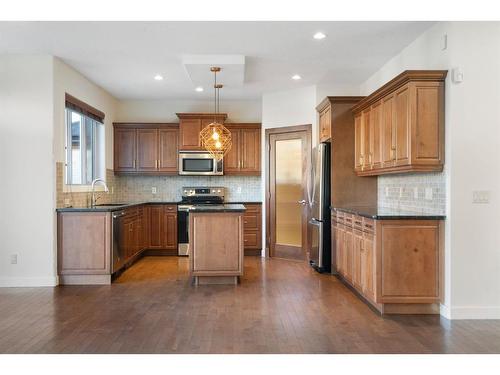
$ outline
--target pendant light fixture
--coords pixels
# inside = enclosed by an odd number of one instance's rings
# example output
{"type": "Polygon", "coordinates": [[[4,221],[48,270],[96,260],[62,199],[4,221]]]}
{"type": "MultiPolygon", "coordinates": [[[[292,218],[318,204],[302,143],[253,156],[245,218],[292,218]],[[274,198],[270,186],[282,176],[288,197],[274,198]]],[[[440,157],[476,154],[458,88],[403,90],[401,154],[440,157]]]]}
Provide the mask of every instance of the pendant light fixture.
{"type": "Polygon", "coordinates": [[[231,133],[224,125],[219,122],[219,90],[224,86],[217,83],[217,74],[222,69],[219,67],[213,67],[209,70],[214,73],[214,121],[201,130],[200,135],[201,144],[215,159],[222,160],[223,158],[231,148],[232,144],[231,133]]]}

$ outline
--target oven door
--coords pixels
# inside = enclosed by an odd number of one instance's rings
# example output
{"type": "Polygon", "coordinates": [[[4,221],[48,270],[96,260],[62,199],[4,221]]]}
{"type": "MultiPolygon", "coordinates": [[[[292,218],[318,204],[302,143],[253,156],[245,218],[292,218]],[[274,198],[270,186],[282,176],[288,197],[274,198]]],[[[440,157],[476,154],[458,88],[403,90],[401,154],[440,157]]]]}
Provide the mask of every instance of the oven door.
{"type": "Polygon", "coordinates": [[[223,175],[222,161],[217,161],[210,153],[204,152],[179,152],[179,175],[223,175]]]}

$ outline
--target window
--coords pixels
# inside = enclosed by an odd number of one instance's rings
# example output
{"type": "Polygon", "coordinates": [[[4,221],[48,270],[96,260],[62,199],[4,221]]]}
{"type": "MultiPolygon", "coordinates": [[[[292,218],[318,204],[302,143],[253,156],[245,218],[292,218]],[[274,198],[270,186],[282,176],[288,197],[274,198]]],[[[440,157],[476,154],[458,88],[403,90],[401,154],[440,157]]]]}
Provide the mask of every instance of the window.
{"type": "Polygon", "coordinates": [[[84,107],[82,102],[75,103],[76,99],[69,102],[67,94],[65,115],[66,121],[66,185],[90,185],[95,178],[103,178],[105,169],[104,164],[104,129],[103,120],[104,116],[98,116],[89,111],[90,106],[84,107]]]}

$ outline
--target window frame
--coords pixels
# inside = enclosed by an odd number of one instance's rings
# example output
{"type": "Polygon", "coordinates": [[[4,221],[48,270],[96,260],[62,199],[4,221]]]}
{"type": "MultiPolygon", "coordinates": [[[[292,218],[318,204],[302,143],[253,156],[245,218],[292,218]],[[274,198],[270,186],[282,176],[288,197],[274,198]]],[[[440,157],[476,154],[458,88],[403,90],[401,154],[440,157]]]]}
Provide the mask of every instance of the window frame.
{"type": "MultiPolygon", "coordinates": [[[[86,114],[79,111],[72,106],[65,105],[65,159],[64,184],[73,188],[90,186],[92,181],[95,179],[98,173],[97,159],[97,127],[102,125],[104,130],[104,121],[99,121],[95,118],[90,117],[86,114]],[[72,143],[72,113],[76,113],[81,116],[82,120],[80,123],[80,159],[81,183],[73,183],[72,166],[73,166],[72,143]],[[87,149],[87,141],[86,130],[90,125],[92,133],[91,135],[92,149],[91,153],[92,159],[92,164],[90,180],[87,174],[88,170],[87,157],[86,153],[87,149]]],[[[105,142],[105,138],[101,141],[105,142]]]]}

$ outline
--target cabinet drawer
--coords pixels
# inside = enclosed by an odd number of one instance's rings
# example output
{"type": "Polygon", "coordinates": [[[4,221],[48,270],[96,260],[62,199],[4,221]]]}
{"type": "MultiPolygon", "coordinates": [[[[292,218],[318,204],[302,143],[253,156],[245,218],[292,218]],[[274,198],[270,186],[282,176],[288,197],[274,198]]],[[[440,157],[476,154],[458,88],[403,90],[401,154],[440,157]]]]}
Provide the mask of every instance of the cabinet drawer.
{"type": "Polygon", "coordinates": [[[243,218],[244,222],[244,229],[247,230],[255,230],[259,229],[259,217],[256,215],[249,215],[245,214],[243,218]]]}
{"type": "Polygon", "coordinates": [[[244,248],[260,248],[260,232],[246,232],[248,233],[244,233],[244,248]]]}
{"type": "Polygon", "coordinates": [[[244,204],[244,205],[246,209],[245,213],[260,213],[261,211],[261,205],[259,204],[252,204],[246,203],[248,204],[244,204]]]}
{"type": "Polygon", "coordinates": [[[175,205],[165,205],[164,208],[165,212],[172,213],[176,213],[177,211],[177,206],[175,205]]]}

